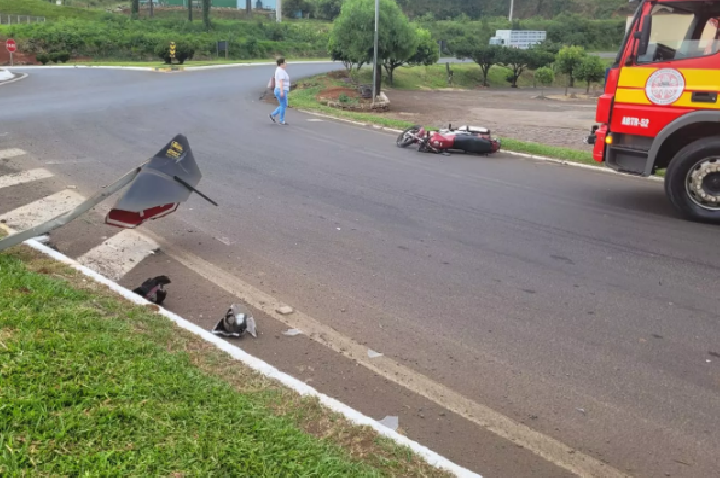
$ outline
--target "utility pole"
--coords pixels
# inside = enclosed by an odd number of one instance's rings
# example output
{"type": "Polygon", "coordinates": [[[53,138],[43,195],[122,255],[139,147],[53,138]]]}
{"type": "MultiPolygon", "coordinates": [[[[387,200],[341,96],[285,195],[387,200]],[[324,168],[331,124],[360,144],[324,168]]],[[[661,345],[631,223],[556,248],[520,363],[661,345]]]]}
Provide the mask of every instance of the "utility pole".
{"type": "Polygon", "coordinates": [[[513,18],[513,14],[514,0],[510,0],[510,7],[508,20],[511,22],[512,22],[513,18]]]}
{"type": "Polygon", "coordinates": [[[372,102],[374,106],[377,97],[379,93],[380,85],[380,81],[378,81],[379,71],[378,59],[379,39],[379,0],[375,0],[375,15],[374,38],[374,47],[373,70],[373,98],[372,102]]]}
{"type": "Polygon", "coordinates": [[[282,18],[282,0],[277,0],[276,7],[276,22],[281,22],[282,18]]]}
{"type": "Polygon", "coordinates": [[[154,0],[149,0],[150,10],[150,18],[154,18],[154,0]]]}

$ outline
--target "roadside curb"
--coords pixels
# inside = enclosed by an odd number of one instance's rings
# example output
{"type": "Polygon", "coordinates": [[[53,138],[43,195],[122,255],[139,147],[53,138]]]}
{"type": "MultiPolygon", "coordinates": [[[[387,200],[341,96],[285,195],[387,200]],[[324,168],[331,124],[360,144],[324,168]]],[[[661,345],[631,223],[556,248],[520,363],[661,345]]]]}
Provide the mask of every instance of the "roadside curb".
{"type": "MultiPolygon", "coordinates": [[[[655,176],[644,177],[631,175],[616,171],[607,167],[590,165],[569,160],[564,160],[538,155],[517,152],[501,148],[500,152],[505,153],[524,158],[550,162],[559,164],[565,166],[569,166],[583,168],[625,177],[630,177],[660,182],[664,181],[663,178],[655,176]]],[[[366,123],[356,121],[345,118],[338,117],[309,110],[302,108],[298,108],[297,111],[333,120],[346,122],[358,126],[370,127],[376,130],[380,130],[400,134],[402,130],[366,123]]]]}
{"type": "Polygon", "coordinates": [[[24,79],[28,77],[28,73],[23,73],[15,74],[7,69],[0,69],[0,86],[17,82],[24,79]],[[8,76],[2,74],[4,73],[10,74],[8,76]]]}
{"type": "MultiPolygon", "coordinates": [[[[162,307],[158,307],[158,313],[172,321],[178,326],[190,332],[216,347],[255,371],[277,381],[301,395],[314,397],[330,410],[341,414],[353,424],[361,426],[368,426],[380,434],[403,446],[407,447],[431,465],[452,473],[457,477],[482,478],[482,476],[452,462],[424,446],[388,428],[371,418],[337,400],[319,392],[305,383],[279,370],[258,358],[251,355],[234,345],[192,323],[162,307]]],[[[22,243],[56,260],[70,266],[89,278],[103,285],[132,303],[143,306],[153,304],[147,300],[57,251],[32,239],[22,243]]]]}
{"type": "MultiPolygon", "coordinates": [[[[122,66],[100,65],[29,65],[23,66],[3,67],[9,70],[13,70],[20,69],[24,70],[39,69],[69,69],[73,68],[94,69],[103,69],[137,71],[163,72],[174,71],[197,71],[227,68],[233,68],[259,66],[274,66],[277,64],[273,61],[264,61],[262,62],[255,62],[233,63],[215,65],[195,66],[179,66],[158,67],[122,66]]],[[[311,61],[289,61],[286,63],[295,65],[306,64],[331,64],[336,62],[330,60],[315,60],[311,61]]]]}

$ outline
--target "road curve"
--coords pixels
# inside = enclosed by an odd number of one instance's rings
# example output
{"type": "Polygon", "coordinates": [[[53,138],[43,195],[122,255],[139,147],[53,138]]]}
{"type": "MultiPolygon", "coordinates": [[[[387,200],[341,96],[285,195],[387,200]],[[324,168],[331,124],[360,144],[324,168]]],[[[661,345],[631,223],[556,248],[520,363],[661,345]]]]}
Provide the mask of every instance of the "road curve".
{"type": "MultiPolygon", "coordinates": [[[[199,202],[147,228],[353,338],[469,398],[634,476],[714,476],[720,468],[720,351],[718,322],[720,271],[718,228],[681,221],[667,202],[660,183],[501,155],[489,158],[426,155],[396,148],[390,135],[289,111],[289,127],[272,126],[267,115],[273,107],[257,100],[272,68],[247,67],[173,74],[98,70],[34,70],[26,80],[0,88],[0,143],[10,141],[53,163],[50,167],[81,185],[105,184],[151,155],[178,131],[187,134],[203,173],[202,190],[221,203],[220,209],[199,202]],[[204,240],[190,239],[189,229],[202,232],[204,240]],[[213,237],[231,238],[222,245],[213,237]]],[[[291,65],[291,78],[323,71],[328,65],[291,65]]]]}

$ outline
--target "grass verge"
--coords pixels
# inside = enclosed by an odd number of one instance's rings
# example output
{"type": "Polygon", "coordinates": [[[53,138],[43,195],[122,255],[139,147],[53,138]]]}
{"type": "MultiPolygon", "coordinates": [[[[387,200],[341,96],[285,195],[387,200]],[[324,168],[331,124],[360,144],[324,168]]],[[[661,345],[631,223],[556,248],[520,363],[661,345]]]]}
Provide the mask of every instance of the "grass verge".
{"type": "Polygon", "coordinates": [[[449,476],[366,427],[354,427],[341,416],[330,412],[313,399],[305,398],[256,373],[148,308],[130,305],[103,286],[23,245],[0,254],[0,409],[0,476],[42,475],[67,476],[125,474],[137,476],[210,476],[449,476]]]}
{"type": "MultiPolygon", "coordinates": [[[[411,126],[415,123],[407,121],[384,117],[377,114],[347,111],[321,105],[316,98],[317,94],[329,87],[347,85],[341,81],[329,78],[324,74],[301,81],[305,86],[292,91],[289,96],[289,105],[295,108],[318,112],[332,116],[396,129],[403,129],[411,126]]],[[[521,141],[509,138],[502,138],[502,148],[507,150],[521,153],[545,156],[552,158],[594,165],[599,164],[592,159],[592,153],[579,150],[551,146],[539,143],[521,141]]],[[[438,129],[434,126],[427,125],[431,129],[438,129]]]]}

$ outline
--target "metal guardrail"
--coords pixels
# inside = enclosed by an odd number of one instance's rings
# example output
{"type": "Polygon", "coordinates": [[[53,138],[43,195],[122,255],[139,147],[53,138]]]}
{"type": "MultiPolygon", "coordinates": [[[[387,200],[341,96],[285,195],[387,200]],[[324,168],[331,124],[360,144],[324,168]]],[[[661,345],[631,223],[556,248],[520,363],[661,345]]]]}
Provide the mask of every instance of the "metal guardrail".
{"type": "Polygon", "coordinates": [[[0,25],[5,25],[28,24],[45,22],[45,16],[16,15],[0,13],[0,25]]]}

